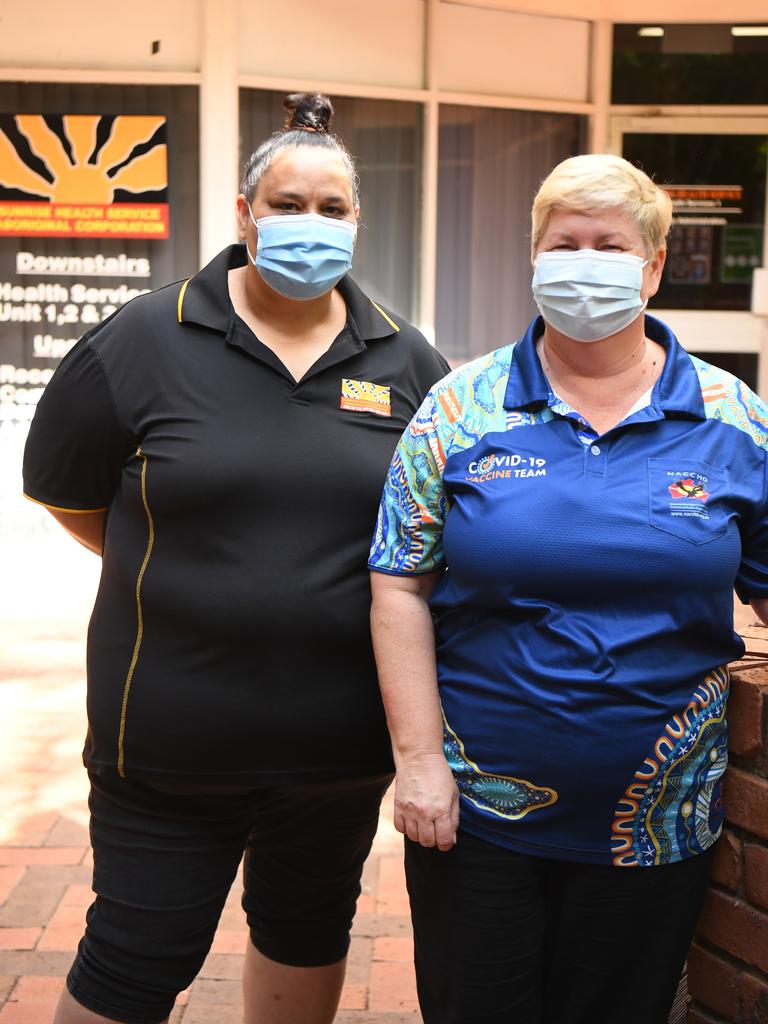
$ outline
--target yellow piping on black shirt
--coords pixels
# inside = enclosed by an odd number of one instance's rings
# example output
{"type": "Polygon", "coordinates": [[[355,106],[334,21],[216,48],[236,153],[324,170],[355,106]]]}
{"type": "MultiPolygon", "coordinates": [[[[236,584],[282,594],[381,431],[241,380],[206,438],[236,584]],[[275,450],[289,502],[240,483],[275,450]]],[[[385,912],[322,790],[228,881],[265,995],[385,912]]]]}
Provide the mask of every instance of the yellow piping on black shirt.
{"type": "Polygon", "coordinates": [[[377,303],[372,300],[370,300],[372,304],[376,309],[393,328],[395,332],[400,333],[400,328],[387,314],[377,303]]]}
{"type": "Polygon", "coordinates": [[[74,509],[55,506],[41,501],[23,492],[23,497],[32,502],[54,512],[59,512],[76,515],[81,515],[92,514],[107,511],[108,506],[91,509],[74,509]]]}
{"type": "Polygon", "coordinates": [[[138,447],[135,455],[143,460],[141,472],[141,496],[147,520],[148,530],[148,542],[144,558],[137,577],[135,592],[137,611],[137,633],[133,654],[125,682],[122,705],[118,741],[118,759],[117,766],[119,775],[125,778],[124,761],[124,742],[128,700],[130,689],[142,642],[144,626],[141,598],[141,589],[144,575],[147,568],[154,544],[154,523],[147,499],[146,479],[147,467],[147,457],[138,447]]]}
{"type": "Polygon", "coordinates": [[[182,313],[183,301],[186,289],[191,279],[186,279],[180,289],[177,306],[177,318],[179,323],[183,323],[183,315],[182,313]]]}

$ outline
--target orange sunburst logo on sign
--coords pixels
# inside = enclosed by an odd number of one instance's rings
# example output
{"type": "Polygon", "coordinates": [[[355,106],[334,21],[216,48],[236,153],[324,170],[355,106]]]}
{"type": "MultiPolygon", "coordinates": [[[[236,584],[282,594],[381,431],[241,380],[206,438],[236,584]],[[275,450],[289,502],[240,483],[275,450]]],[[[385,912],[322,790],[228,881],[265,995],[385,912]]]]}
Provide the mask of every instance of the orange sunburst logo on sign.
{"type": "Polygon", "coordinates": [[[156,116],[63,115],[54,116],[20,115],[0,117],[0,235],[65,237],[168,238],[166,118],[156,116]]]}

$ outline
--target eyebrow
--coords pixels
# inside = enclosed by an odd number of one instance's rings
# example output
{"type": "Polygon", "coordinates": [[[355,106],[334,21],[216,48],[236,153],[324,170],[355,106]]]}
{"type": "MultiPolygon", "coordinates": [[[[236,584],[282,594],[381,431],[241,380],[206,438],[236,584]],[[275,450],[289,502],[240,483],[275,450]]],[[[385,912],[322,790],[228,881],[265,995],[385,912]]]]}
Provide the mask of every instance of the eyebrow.
{"type": "MultiPolygon", "coordinates": [[[[294,191],[277,189],[273,194],[273,198],[278,198],[289,199],[299,201],[305,201],[306,195],[294,191]]],[[[341,196],[333,195],[323,196],[323,202],[330,203],[347,203],[349,200],[341,196]]]]}
{"type": "MultiPolygon", "coordinates": [[[[595,237],[598,242],[604,242],[608,240],[619,240],[630,243],[631,241],[628,236],[624,234],[620,229],[616,231],[608,231],[595,237]]],[[[576,234],[568,231],[557,231],[553,236],[552,241],[563,241],[572,242],[576,240],[576,234]]]]}

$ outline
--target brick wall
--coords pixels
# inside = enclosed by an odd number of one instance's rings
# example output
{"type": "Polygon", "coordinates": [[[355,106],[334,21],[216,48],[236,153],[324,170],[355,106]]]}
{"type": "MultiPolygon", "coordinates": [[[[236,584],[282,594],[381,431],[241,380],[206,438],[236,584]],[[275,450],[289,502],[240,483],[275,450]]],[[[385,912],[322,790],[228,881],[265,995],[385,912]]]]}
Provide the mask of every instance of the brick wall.
{"type": "Polygon", "coordinates": [[[688,1024],[768,1024],[768,744],[766,740],[766,702],[768,698],[768,629],[753,627],[744,631],[747,651],[744,661],[732,667],[731,692],[728,705],[730,761],[725,788],[726,827],[717,848],[712,878],[688,966],[688,988],[692,1000],[688,1024]]]}

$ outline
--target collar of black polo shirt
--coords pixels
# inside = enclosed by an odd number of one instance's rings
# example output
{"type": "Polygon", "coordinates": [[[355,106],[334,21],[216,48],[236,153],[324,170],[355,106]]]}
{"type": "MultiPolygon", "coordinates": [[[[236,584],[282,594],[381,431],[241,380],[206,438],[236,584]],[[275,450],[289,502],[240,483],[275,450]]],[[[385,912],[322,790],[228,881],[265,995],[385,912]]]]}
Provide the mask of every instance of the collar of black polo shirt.
{"type": "MultiPolygon", "coordinates": [[[[230,331],[233,315],[233,309],[227,286],[227,271],[247,264],[247,256],[244,244],[234,244],[223,250],[195,276],[183,282],[178,298],[178,319],[180,323],[198,325],[225,335],[230,331]]],[[[388,314],[364,294],[356,283],[347,274],[337,286],[347,306],[349,325],[353,333],[364,342],[390,337],[399,332],[400,328],[388,314]]]]}

